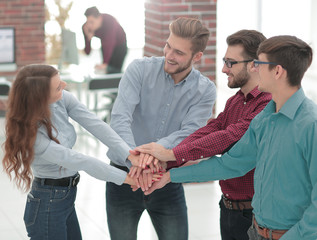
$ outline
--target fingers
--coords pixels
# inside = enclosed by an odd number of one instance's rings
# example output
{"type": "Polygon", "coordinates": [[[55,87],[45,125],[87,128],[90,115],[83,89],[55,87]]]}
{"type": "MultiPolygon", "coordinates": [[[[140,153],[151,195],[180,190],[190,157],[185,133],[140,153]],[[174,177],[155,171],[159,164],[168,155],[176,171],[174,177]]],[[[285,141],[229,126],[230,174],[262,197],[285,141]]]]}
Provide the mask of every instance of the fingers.
{"type": "Polygon", "coordinates": [[[154,183],[149,189],[144,192],[145,195],[148,195],[155,191],[155,190],[160,188],[159,183],[160,182],[154,182],[154,183]]]}
{"type": "Polygon", "coordinates": [[[156,172],[156,168],[155,168],[153,163],[151,163],[149,164],[149,168],[150,168],[152,173],[156,172]]]}
{"type": "Polygon", "coordinates": [[[136,167],[132,166],[130,169],[129,174],[132,179],[135,175],[138,169],[138,167],[136,167]]]}
{"type": "Polygon", "coordinates": [[[131,185],[131,188],[134,193],[136,191],[140,188],[135,185],[131,185]]]}
{"type": "Polygon", "coordinates": [[[147,144],[141,145],[135,148],[134,150],[144,153],[151,154],[153,151],[153,147],[155,143],[149,143],[147,144]]]}
{"type": "MultiPolygon", "coordinates": [[[[146,165],[147,165],[151,164],[154,159],[155,158],[151,155],[147,154],[148,158],[147,157],[146,165]]],[[[145,165],[142,167],[145,168],[145,165]]]]}
{"type": "Polygon", "coordinates": [[[129,150],[129,153],[133,155],[138,155],[141,153],[139,152],[134,149],[135,150],[129,150]]]}
{"type": "Polygon", "coordinates": [[[147,164],[148,165],[150,165],[146,163],[150,161],[151,163],[150,159],[152,158],[153,160],[153,157],[152,156],[148,154],[144,154],[144,158],[142,164],[142,168],[145,168],[147,164]]]}
{"type": "Polygon", "coordinates": [[[146,154],[142,153],[140,153],[139,163],[139,167],[142,167],[144,164],[146,154]]]}
{"type": "Polygon", "coordinates": [[[139,178],[134,177],[135,185],[136,183],[137,188],[140,188],[140,185],[139,178]]]}
{"type": "Polygon", "coordinates": [[[154,191],[154,190],[162,187],[166,184],[160,183],[162,184],[158,185],[152,189],[153,184],[160,181],[163,176],[163,174],[162,173],[158,173],[154,174],[148,170],[143,170],[139,177],[136,177],[136,173],[134,176],[133,181],[134,181],[131,187],[133,192],[134,191],[138,190],[138,188],[141,188],[143,192],[147,192],[149,194],[154,191]]]}
{"type": "Polygon", "coordinates": [[[138,178],[140,188],[141,186],[142,191],[145,191],[144,181],[143,178],[143,174],[141,174],[138,178]]]}
{"type": "Polygon", "coordinates": [[[167,166],[167,162],[160,162],[161,164],[162,172],[166,172],[167,166]]]}
{"type": "Polygon", "coordinates": [[[142,153],[140,153],[139,167],[143,167],[141,168],[145,169],[147,165],[148,165],[153,161],[154,157],[148,154],[142,153]]]}
{"type": "Polygon", "coordinates": [[[151,194],[154,190],[159,189],[163,187],[171,181],[170,178],[169,172],[165,173],[164,173],[162,177],[159,181],[154,182],[152,186],[147,190],[143,193],[146,195],[147,195],[151,194]]]}
{"type": "Polygon", "coordinates": [[[158,165],[159,161],[156,157],[154,160],[154,165],[158,165]]]}
{"type": "Polygon", "coordinates": [[[136,175],[137,179],[140,175],[143,169],[139,167],[137,167],[136,175]]]}
{"type": "Polygon", "coordinates": [[[147,174],[147,181],[148,185],[147,183],[148,188],[145,190],[148,190],[149,188],[150,187],[151,187],[153,182],[152,179],[153,174],[147,174]]]}
{"type": "Polygon", "coordinates": [[[159,173],[160,174],[153,174],[152,177],[152,182],[158,181],[162,178],[163,174],[159,173]]]}

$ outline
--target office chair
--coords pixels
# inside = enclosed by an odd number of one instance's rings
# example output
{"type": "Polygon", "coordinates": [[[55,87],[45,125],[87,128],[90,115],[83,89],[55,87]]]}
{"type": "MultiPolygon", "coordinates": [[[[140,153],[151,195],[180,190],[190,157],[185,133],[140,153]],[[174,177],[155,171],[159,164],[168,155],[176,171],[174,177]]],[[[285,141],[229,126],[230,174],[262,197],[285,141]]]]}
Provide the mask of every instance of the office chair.
{"type": "MultiPolygon", "coordinates": [[[[96,114],[101,111],[106,111],[106,116],[104,117],[104,121],[109,123],[110,121],[111,111],[115,100],[117,96],[118,86],[123,74],[121,73],[117,73],[115,74],[108,74],[91,76],[88,83],[88,89],[89,91],[94,93],[94,106],[92,109],[96,114]],[[98,93],[102,92],[102,96],[108,100],[108,103],[103,105],[100,108],[98,105],[100,98],[98,97],[98,93]]],[[[87,105],[89,108],[89,96],[87,96],[87,105]]]]}
{"type": "MultiPolygon", "coordinates": [[[[11,82],[10,82],[3,78],[0,78],[0,100],[3,104],[8,98],[8,96],[11,85],[11,82]]],[[[5,109],[0,109],[0,117],[4,117],[6,112],[5,109]]]]}

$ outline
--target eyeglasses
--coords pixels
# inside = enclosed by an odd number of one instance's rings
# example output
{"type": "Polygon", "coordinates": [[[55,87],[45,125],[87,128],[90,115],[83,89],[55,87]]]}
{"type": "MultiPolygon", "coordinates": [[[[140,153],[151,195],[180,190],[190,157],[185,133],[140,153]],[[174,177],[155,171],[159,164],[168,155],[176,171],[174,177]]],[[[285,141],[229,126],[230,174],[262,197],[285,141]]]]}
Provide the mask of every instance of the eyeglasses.
{"type": "Polygon", "coordinates": [[[223,63],[229,68],[233,68],[231,67],[235,64],[241,63],[245,63],[253,61],[253,59],[251,60],[235,61],[234,61],[223,58],[223,63]]]}
{"type": "Polygon", "coordinates": [[[261,65],[259,64],[263,64],[276,65],[280,65],[277,63],[271,62],[267,62],[255,60],[253,60],[254,66],[256,68],[257,68],[261,65]]]}

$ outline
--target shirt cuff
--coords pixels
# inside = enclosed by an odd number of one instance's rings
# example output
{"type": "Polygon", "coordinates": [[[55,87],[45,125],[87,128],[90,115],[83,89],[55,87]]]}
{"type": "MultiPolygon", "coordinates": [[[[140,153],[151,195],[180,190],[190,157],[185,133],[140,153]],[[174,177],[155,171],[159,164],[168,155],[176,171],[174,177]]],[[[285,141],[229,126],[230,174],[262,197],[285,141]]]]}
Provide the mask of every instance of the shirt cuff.
{"type": "Polygon", "coordinates": [[[181,165],[177,165],[179,164],[175,161],[168,161],[167,164],[167,169],[165,170],[168,170],[172,168],[180,166],[181,165]]]}
{"type": "Polygon", "coordinates": [[[179,166],[185,163],[190,159],[188,151],[189,151],[188,147],[184,144],[185,145],[180,145],[175,147],[172,149],[178,165],[179,166]]]}
{"type": "Polygon", "coordinates": [[[112,182],[118,185],[122,185],[124,182],[127,176],[127,173],[124,171],[112,166],[109,167],[112,167],[111,172],[111,177],[108,177],[110,178],[106,180],[112,182]]]}

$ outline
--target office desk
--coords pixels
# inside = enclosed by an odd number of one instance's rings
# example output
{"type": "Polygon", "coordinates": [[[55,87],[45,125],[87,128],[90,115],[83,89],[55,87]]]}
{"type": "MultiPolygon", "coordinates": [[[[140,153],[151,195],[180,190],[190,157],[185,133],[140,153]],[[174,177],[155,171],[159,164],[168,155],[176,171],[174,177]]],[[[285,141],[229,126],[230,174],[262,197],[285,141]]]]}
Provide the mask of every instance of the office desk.
{"type": "Polygon", "coordinates": [[[81,73],[79,69],[74,71],[63,72],[60,74],[61,80],[62,80],[70,84],[75,84],[78,99],[87,106],[87,108],[95,112],[96,114],[101,111],[107,111],[108,113],[105,120],[110,121],[110,115],[112,108],[114,102],[117,95],[118,86],[123,74],[122,73],[110,74],[93,74],[95,73],[85,74],[81,73]],[[109,99],[109,103],[106,104],[101,107],[98,107],[98,103],[101,98],[109,99]],[[91,94],[93,94],[93,107],[90,106],[90,102],[91,94]],[[82,96],[82,92],[86,93],[86,100],[82,96]],[[98,95],[102,94],[102,96],[98,95]]]}

